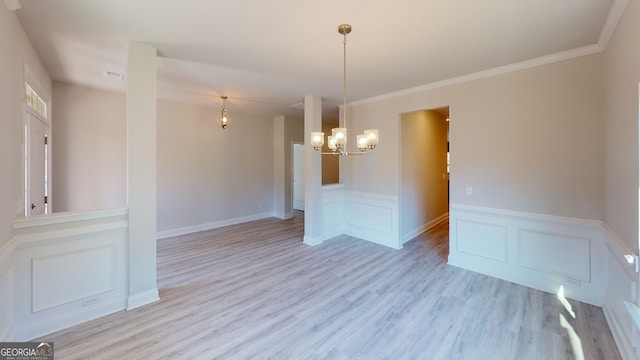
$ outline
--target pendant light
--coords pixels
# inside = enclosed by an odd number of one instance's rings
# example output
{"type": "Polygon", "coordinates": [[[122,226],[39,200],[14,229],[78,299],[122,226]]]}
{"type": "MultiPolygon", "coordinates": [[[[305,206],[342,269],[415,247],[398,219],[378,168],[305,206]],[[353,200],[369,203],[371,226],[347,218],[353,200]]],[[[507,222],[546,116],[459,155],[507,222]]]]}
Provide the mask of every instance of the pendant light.
{"type": "Polygon", "coordinates": [[[346,42],[347,34],[351,33],[352,27],[348,24],[341,24],[338,28],[338,32],[343,35],[343,89],[343,128],[332,128],[332,135],[327,137],[327,143],[331,152],[322,152],[322,147],[324,144],[324,132],[311,132],[311,144],[316,151],[323,155],[342,155],[342,156],[367,154],[372,152],[378,143],[378,129],[368,129],[356,137],[356,146],[360,152],[349,152],[347,149],[347,131],[346,94],[347,82],[346,78],[347,74],[346,67],[346,42]]]}

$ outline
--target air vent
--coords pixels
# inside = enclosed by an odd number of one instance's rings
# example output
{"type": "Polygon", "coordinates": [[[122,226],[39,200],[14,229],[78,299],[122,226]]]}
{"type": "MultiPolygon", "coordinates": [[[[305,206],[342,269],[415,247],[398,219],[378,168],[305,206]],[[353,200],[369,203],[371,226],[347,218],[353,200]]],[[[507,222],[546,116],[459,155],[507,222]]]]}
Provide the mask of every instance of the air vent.
{"type": "Polygon", "coordinates": [[[103,70],[103,76],[107,78],[115,79],[120,80],[124,80],[125,73],[124,75],[124,73],[114,72],[116,71],[103,70]]]}
{"type": "Polygon", "coordinates": [[[300,102],[289,106],[290,108],[301,109],[299,110],[304,110],[304,103],[302,102],[300,102]]]}

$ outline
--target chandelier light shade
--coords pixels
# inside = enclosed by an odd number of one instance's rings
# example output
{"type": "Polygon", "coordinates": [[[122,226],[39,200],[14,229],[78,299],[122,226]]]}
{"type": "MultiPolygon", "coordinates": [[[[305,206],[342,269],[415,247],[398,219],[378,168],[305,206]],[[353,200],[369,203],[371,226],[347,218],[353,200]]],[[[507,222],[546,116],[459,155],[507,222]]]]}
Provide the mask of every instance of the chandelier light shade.
{"type": "Polygon", "coordinates": [[[368,129],[356,137],[357,148],[361,152],[349,152],[347,149],[347,125],[346,102],[346,42],[347,34],[351,33],[352,27],[348,24],[343,24],[338,27],[338,32],[343,35],[344,62],[343,93],[343,127],[332,129],[332,134],[327,137],[327,145],[331,152],[322,152],[322,148],[324,144],[324,132],[311,132],[311,144],[316,151],[324,155],[342,155],[342,156],[367,154],[372,152],[378,143],[378,129],[368,129]]]}
{"type": "Polygon", "coordinates": [[[218,124],[223,128],[221,129],[225,129],[228,127],[229,121],[229,115],[228,110],[226,106],[226,101],[228,97],[226,96],[220,96],[223,101],[222,107],[219,114],[218,119],[218,124]]]}

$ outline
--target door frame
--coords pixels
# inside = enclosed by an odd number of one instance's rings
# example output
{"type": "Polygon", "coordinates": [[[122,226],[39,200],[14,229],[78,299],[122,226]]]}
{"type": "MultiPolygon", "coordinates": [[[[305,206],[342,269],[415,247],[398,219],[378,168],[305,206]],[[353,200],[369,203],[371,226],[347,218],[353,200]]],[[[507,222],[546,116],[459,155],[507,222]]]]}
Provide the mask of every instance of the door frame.
{"type": "MultiPolygon", "coordinates": [[[[294,190],[295,185],[294,181],[295,175],[295,149],[296,145],[300,145],[303,146],[303,151],[304,149],[304,142],[294,140],[294,141],[291,142],[291,211],[293,214],[293,211],[297,209],[294,208],[294,201],[295,201],[294,197],[295,189],[294,190]]],[[[303,176],[304,174],[304,166],[303,168],[303,176]]]]}
{"type": "Polygon", "coordinates": [[[52,171],[52,129],[51,96],[36,78],[33,73],[25,63],[24,68],[24,80],[22,86],[22,104],[23,108],[22,125],[23,136],[22,137],[22,191],[20,211],[24,216],[31,216],[31,197],[30,193],[31,185],[30,173],[29,171],[31,164],[31,152],[27,149],[31,148],[31,139],[32,121],[40,121],[46,128],[47,141],[45,163],[45,175],[46,183],[45,194],[47,198],[46,214],[51,214],[53,205],[52,198],[52,181],[51,177],[52,171]],[[33,89],[46,105],[46,118],[34,110],[27,104],[26,93],[26,84],[33,89]]]}

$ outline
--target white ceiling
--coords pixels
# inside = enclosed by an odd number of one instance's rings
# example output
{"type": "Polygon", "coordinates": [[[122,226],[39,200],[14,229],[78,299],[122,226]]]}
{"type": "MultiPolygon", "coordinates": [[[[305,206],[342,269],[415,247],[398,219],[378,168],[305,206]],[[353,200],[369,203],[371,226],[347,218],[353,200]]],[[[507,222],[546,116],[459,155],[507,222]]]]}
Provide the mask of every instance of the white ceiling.
{"type": "Polygon", "coordinates": [[[342,36],[337,31],[338,24],[349,23],[354,27],[347,41],[348,101],[359,100],[584,47],[603,46],[619,18],[621,0],[394,0],[244,0],[228,1],[192,0],[20,0],[21,8],[16,13],[53,79],[100,88],[125,91],[126,82],[104,77],[102,71],[126,72],[127,43],[134,41],[152,45],[158,49],[158,95],[162,98],[220,108],[220,95],[228,95],[230,111],[270,116],[303,114],[302,110],[289,108],[309,94],[323,96],[326,110],[334,117],[336,106],[342,102],[342,36]]]}

